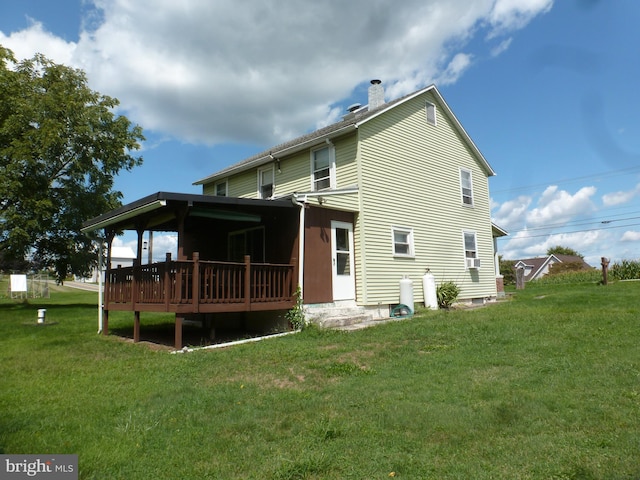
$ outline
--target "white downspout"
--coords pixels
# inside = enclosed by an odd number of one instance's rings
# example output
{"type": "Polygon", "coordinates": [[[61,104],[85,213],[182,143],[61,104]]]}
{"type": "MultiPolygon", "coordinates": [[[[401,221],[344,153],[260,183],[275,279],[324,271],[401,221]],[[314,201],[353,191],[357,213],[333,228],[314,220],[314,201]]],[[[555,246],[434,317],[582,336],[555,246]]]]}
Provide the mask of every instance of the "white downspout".
{"type": "Polygon", "coordinates": [[[306,195],[302,197],[302,201],[298,200],[298,195],[294,193],[292,197],[292,202],[296,205],[300,207],[299,218],[299,243],[298,266],[298,286],[299,284],[301,298],[304,298],[304,257],[305,235],[305,208],[307,199],[306,195]]]}

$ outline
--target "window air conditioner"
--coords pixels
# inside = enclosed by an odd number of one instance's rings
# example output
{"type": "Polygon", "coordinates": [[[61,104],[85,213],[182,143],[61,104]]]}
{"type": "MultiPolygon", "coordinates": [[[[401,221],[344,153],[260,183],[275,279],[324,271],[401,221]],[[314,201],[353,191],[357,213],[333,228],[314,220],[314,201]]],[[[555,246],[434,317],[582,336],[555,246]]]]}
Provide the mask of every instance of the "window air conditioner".
{"type": "Polygon", "coordinates": [[[476,269],[480,268],[480,259],[478,258],[466,258],[466,267],[470,269],[476,269]]]}

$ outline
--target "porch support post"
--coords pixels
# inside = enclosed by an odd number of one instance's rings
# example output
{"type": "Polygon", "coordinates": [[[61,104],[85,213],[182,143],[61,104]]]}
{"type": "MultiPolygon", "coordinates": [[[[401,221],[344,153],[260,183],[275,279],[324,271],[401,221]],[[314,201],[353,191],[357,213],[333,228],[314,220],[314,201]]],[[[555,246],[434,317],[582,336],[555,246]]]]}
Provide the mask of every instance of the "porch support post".
{"type": "Polygon", "coordinates": [[[179,261],[187,259],[184,251],[185,235],[185,220],[187,216],[188,212],[188,205],[182,209],[176,212],[176,215],[178,223],[177,233],[178,233],[177,259],[179,261]]]}
{"type": "Polygon", "coordinates": [[[200,286],[199,263],[199,252],[193,252],[193,262],[192,295],[192,307],[194,313],[199,313],[200,293],[200,286]]]}
{"type": "Polygon", "coordinates": [[[137,230],[137,247],[136,256],[138,265],[142,265],[142,258],[143,244],[144,228],[139,226],[138,226],[136,232],[137,230]]]}
{"type": "Polygon", "coordinates": [[[169,307],[171,299],[171,280],[170,273],[171,253],[167,251],[164,269],[164,287],[165,307],[165,311],[169,312],[169,307]]]}
{"type": "Polygon", "coordinates": [[[175,342],[174,346],[176,350],[178,350],[182,349],[182,332],[183,318],[177,314],[176,313],[175,324],[175,342]]]}
{"type": "Polygon", "coordinates": [[[245,296],[244,300],[245,306],[247,311],[250,310],[251,296],[251,257],[245,254],[244,259],[245,267],[244,286],[244,290],[245,296]]]}
{"type": "Polygon", "coordinates": [[[135,310],[134,315],[134,326],[133,339],[134,343],[138,343],[140,340],[140,312],[135,310]]]}

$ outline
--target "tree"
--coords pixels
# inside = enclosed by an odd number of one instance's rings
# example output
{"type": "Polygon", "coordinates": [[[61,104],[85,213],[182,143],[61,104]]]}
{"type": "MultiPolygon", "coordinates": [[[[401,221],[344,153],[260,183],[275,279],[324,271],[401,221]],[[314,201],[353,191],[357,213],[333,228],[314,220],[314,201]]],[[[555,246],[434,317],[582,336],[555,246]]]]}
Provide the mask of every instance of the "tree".
{"type": "Polygon", "coordinates": [[[85,274],[97,258],[92,236],[80,232],[82,222],[121,205],[122,193],[113,190],[113,178],[122,170],[129,170],[142,163],[142,158],[132,156],[131,152],[139,149],[143,136],[141,127],[134,125],[124,116],[116,116],[112,111],[119,103],[117,99],[102,95],[90,89],[83,71],[54,63],[39,54],[28,60],[17,62],[11,51],[0,47],[0,268],[5,268],[29,257],[36,267],[54,269],[58,280],[62,281],[69,273],[85,274]]]}
{"type": "Polygon", "coordinates": [[[500,274],[503,275],[503,281],[504,285],[515,285],[516,281],[515,260],[506,260],[499,254],[499,264],[500,274]]]}
{"type": "Polygon", "coordinates": [[[549,248],[546,253],[548,255],[556,254],[565,255],[577,256],[583,259],[585,257],[576,251],[568,247],[560,246],[562,245],[557,245],[557,246],[549,248]]]}

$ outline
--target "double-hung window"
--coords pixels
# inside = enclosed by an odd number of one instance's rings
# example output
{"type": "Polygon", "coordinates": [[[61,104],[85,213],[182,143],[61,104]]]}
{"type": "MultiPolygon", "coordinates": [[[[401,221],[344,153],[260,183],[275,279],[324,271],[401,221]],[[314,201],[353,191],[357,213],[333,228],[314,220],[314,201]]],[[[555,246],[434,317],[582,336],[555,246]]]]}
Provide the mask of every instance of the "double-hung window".
{"type": "Polygon", "coordinates": [[[413,231],[411,228],[399,227],[392,227],[393,255],[399,257],[414,257],[414,248],[413,231]]]}
{"type": "Polygon", "coordinates": [[[478,254],[477,243],[477,239],[476,232],[472,231],[463,231],[464,241],[465,268],[470,269],[476,269],[480,267],[480,259],[478,254]]]}
{"type": "Polygon", "coordinates": [[[334,150],[330,145],[322,148],[316,149],[311,151],[312,191],[319,191],[335,187],[335,171],[334,150]]]}
{"type": "Polygon", "coordinates": [[[228,186],[226,178],[225,180],[220,181],[215,183],[215,196],[225,196],[225,198],[228,194],[228,186]]]}
{"type": "Polygon", "coordinates": [[[272,165],[267,166],[269,167],[262,168],[258,170],[258,194],[259,198],[263,199],[267,199],[271,198],[274,194],[274,169],[272,165]]]}
{"type": "Polygon", "coordinates": [[[472,173],[470,170],[461,168],[460,171],[460,183],[461,189],[462,203],[465,205],[473,206],[473,198],[472,177],[472,173]]]}

